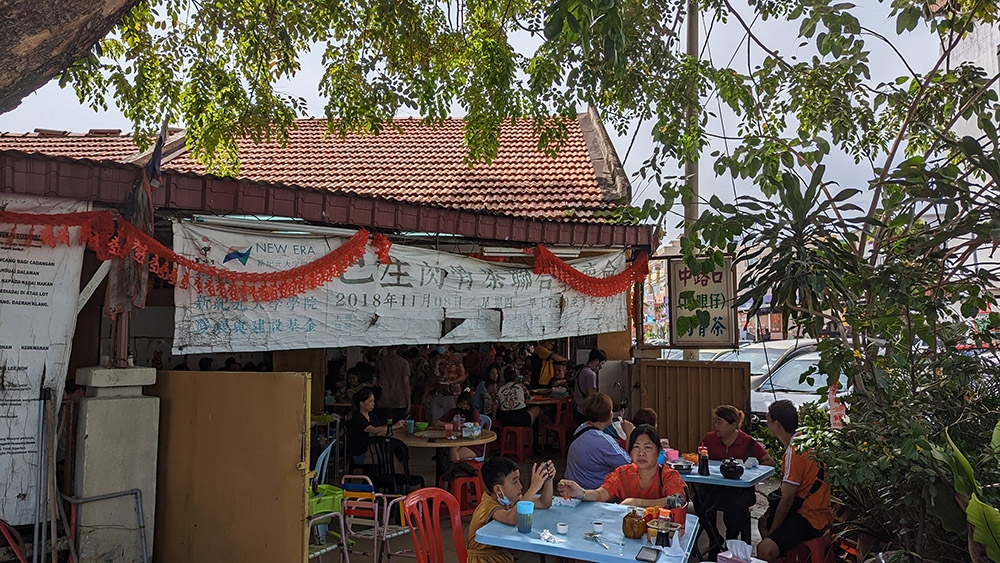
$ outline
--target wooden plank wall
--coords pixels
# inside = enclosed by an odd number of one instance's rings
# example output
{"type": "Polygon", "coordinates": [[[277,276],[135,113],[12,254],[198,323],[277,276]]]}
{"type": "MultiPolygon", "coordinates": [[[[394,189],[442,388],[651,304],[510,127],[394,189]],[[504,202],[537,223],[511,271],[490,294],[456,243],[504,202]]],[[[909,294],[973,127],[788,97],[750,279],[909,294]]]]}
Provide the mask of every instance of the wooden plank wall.
{"type": "Polygon", "coordinates": [[[656,360],[637,360],[640,381],[640,406],[654,409],[658,414],[659,434],[669,438],[672,447],[684,452],[694,452],[703,435],[712,430],[713,409],[720,404],[731,404],[748,414],[750,365],[745,362],[712,362],[656,360]]]}

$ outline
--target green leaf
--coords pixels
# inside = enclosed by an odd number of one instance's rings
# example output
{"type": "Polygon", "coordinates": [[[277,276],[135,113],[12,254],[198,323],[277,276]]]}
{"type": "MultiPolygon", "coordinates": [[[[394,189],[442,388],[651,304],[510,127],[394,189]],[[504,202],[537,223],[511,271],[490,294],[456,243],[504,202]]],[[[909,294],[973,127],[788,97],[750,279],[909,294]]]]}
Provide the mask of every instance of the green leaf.
{"type": "Polygon", "coordinates": [[[991,439],[990,446],[994,453],[1000,453],[1000,421],[994,428],[991,439]]]}
{"type": "Polygon", "coordinates": [[[546,22],[544,29],[544,35],[547,40],[553,40],[557,38],[562,31],[564,23],[564,12],[559,11],[555,11],[546,22]]]}
{"type": "Polygon", "coordinates": [[[966,514],[968,522],[974,526],[973,540],[985,546],[987,554],[991,561],[1000,561],[1000,512],[996,508],[983,503],[975,493],[970,499],[966,514]]]}
{"type": "Polygon", "coordinates": [[[701,328],[708,328],[710,321],[710,313],[705,310],[697,310],[696,313],[698,321],[698,326],[701,328]]]}
{"type": "Polygon", "coordinates": [[[936,482],[930,500],[927,505],[927,512],[939,519],[943,528],[956,534],[963,535],[966,530],[965,520],[966,516],[955,498],[955,491],[951,484],[940,482],[936,482]]]}
{"type": "Polygon", "coordinates": [[[973,156],[983,156],[983,150],[978,140],[970,136],[964,136],[960,142],[963,151],[966,155],[973,156]]]}
{"type": "Polygon", "coordinates": [[[966,458],[951,439],[948,428],[945,432],[946,439],[953,452],[952,459],[952,469],[955,480],[955,487],[956,491],[965,496],[971,496],[980,491],[979,486],[975,479],[973,468],[966,458]]]}

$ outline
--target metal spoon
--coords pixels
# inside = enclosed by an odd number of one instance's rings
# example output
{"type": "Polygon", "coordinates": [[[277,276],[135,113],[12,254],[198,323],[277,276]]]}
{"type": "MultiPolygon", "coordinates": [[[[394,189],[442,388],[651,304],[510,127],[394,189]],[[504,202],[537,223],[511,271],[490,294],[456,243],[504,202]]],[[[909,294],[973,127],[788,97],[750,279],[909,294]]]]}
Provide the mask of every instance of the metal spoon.
{"type": "Polygon", "coordinates": [[[585,537],[591,539],[595,541],[607,550],[611,551],[610,548],[601,540],[600,535],[594,532],[585,532],[585,537]]]}

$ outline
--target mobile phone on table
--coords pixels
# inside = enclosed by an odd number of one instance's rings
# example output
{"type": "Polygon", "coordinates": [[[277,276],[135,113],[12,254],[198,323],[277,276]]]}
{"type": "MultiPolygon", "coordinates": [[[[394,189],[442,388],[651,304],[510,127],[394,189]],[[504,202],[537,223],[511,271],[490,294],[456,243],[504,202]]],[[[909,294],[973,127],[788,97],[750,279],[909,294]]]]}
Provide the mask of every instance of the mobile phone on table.
{"type": "Polygon", "coordinates": [[[636,560],[639,561],[649,563],[655,563],[660,555],[661,551],[657,549],[647,546],[645,546],[640,548],[640,549],[636,556],[636,560]]]}

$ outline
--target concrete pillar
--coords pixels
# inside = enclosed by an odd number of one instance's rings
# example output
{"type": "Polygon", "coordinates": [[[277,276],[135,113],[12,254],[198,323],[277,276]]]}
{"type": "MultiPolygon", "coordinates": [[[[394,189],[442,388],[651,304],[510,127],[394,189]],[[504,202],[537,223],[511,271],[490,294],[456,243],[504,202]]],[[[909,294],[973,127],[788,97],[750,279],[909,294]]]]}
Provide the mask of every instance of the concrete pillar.
{"type": "MultiPolygon", "coordinates": [[[[77,370],[76,383],[87,387],[87,397],[80,399],[75,476],[75,496],[92,497],[133,489],[141,490],[148,556],[152,559],[158,444],[159,398],[142,395],[142,386],[155,383],[156,369],[143,367],[114,368],[93,367],[77,370]]],[[[78,547],[81,563],[141,563],[141,545],[134,495],[80,505],[78,515],[78,547]]]]}

